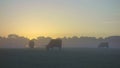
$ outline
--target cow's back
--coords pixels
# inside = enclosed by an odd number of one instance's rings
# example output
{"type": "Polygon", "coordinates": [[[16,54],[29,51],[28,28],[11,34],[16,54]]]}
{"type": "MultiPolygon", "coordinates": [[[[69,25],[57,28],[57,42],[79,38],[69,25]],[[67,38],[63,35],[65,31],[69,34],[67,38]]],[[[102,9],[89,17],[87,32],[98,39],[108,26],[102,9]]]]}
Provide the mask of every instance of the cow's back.
{"type": "Polygon", "coordinates": [[[103,42],[105,43],[100,43],[99,47],[104,47],[108,48],[109,46],[108,42],[103,42]]]}
{"type": "Polygon", "coordinates": [[[47,48],[59,47],[60,49],[62,46],[62,40],[60,39],[52,39],[47,46],[47,48]]]}

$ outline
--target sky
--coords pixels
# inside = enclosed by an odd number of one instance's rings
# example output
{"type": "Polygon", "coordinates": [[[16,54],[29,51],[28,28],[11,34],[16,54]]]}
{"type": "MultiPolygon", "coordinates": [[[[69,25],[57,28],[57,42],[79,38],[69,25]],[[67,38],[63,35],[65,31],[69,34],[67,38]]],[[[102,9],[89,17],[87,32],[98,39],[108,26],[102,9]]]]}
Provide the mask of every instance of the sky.
{"type": "Polygon", "coordinates": [[[6,36],[9,34],[16,34],[22,36],[24,36],[30,38],[35,38],[39,36],[45,36],[45,37],[49,36],[55,38],[60,37],[64,37],[64,36],[68,37],[77,36],[88,36],[103,37],[116,35],[120,35],[120,30],[119,32],[120,26],[120,0],[0,0],[0,36],[6,36]]]}

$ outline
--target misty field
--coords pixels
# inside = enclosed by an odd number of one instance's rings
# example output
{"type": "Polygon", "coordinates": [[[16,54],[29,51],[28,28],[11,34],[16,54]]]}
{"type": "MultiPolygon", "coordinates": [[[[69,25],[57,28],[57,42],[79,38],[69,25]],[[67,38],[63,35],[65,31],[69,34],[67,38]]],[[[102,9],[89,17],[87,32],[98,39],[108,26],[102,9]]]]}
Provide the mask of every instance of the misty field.
{"type": "Polygon", "coordinates": [[[0,49],[0,68],[120,68],[120,49],[116,49],[108,48],[110,49],[104,48],[65,48],[61,50],[63,51],[53,50],[47,51],[43,49],[35,48],[37,49],[0,49]]]}

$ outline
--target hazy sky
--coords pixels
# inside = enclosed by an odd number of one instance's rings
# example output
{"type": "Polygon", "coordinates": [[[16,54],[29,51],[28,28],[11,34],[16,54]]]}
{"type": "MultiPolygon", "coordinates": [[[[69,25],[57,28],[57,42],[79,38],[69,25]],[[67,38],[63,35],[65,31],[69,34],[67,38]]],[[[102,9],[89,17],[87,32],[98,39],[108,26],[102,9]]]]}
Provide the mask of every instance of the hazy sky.
{"type": "Polygon", "coordinates": [[[120,26],[120,0],[0,0],[0,35],[2,36],[6,36],[9,34],[17,34],[21,36],[29,37],[30,38],[34,38],[38,36],[50,36],[54,38],[58,37],[69,36],[74,36],[72,35],[81,36],[89,36],[102,37],[114,35],[120,35],[120,30],[119,32],[120,26]]]}

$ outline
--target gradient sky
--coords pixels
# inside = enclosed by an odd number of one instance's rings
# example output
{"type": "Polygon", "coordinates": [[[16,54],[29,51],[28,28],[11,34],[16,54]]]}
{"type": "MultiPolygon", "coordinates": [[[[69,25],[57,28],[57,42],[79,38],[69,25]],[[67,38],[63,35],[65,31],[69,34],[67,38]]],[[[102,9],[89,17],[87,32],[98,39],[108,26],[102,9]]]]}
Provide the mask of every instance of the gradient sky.
{"type": "Polygon", "coordinates": [[[114,35],[120,35],[120,30],[119,32],[120,26],[120,0],[0,0],[0,36],[6,36],[9,34],[17,34],[21,36],[29,37],[30,38],[34,38],[38,36],[49,36],[54,38],[59,37],[67,36],[67,37],[76,35],[77,36],[87,36],[104,37],[114,35]]]}

